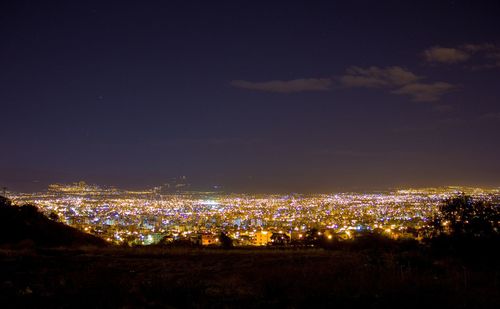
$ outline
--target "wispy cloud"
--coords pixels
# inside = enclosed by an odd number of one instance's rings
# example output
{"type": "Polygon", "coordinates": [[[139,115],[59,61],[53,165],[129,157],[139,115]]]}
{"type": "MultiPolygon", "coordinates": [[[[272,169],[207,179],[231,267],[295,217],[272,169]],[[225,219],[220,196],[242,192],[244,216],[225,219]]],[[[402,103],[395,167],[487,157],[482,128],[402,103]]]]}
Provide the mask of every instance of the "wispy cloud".
{"type": "MultiPolygon", "coordinates": [[[[391,94],[408,95],[415,101],[428,102],[436,101],[443,95],[455,89],[455,86],[445,82],[427,83],[421,82],[424,78],[419,76],[405,68],[398,66],[392,66],[383,68],[374,66],[364,68],[357,66],[352,66],[347,69],[344,75],[337,78],[339,85],[345,87],[380,88],[385,89],[389,89],[391,94]]],[[[242,80],[234,80],[229,83],[234,87],[256,91],[282,93],[292,93],[314,91],[324,91],[332,89],[334,82],[334,78],[308,78],[306,79],[282,80],[276,80],[260,82],[254,82],[242,80]]]]}
{"type": "Polygon", "coordinates": [[[402,67],[396,66],[381,68],[374,66],[366,68],[362,68],[357,66],[352,66],[346,70],[346,73],[339,78],[343,86],[350,87],[362,87],[375,88],[405,85],[414,82],[422,78],[402,67]]]}
{"type": "Polygon", "coordinates": [[[456,48],[450,48],[435,46],[424,51],[424,56],[426,61],[430,62],[449,63],[447,64],[454,63],[463,62],[468,60],[471,55],[467,52],[463,50],[456,48]]]}
{"type": "MultiPolygon", "coordinates": [[[[365,68],[357,66],[352,66],[347,68],[344,74],[340,76],[332,78],[311,78],[287,80],[275,80],[259,82],[255,82],[243,80],[234,80],[229,83],[234,87],[256,91],[280,93],[292,93],[330,90],[336,85],[347,88],[352,88],[356,87],[367,88],[387,89],[390,93],[398,95],[408,95],[413,101],[426,102],[431,102],[439,100],[441,96],[457,88],[453,85],[446,82],[424,82],[425,78],[416,74],[405,68],[400,66],[379,67],[373,66],[365,68]]],[[[468,48],[473,49],[473,45],[468,48]]],[[[447,106],[447,110],[451,109],[447,106]]]]}
{"type": "Polygon", "coordinates": [[[394,66],[383,68],[373,66],[368,68],[362,68],[354,66],[347,69],[345,74],[340,77],[340,81],[343,86],[348,87],[381,88],[390,89],[391,94],[403,95],[407,95],[411,97],[413,101],[426,102],[430,102],[437,101],[443,95],[455,89],[455,86],[445,82],[426,83],[422,82],[424,78],[415,74],[407,69],[398,66],[394,66]]]}
{"type": "Polygon", "coordinates": [[[486,60],[486,63],[478,64],[471,65],[469,68],[473,70],[478,70],[491,69],[500,68],[500,48],[496,51],[492,51],[488,53],[484,56],[486,60]]]}
{"type": "Polygon", "coordinates": [[[413,101],[422,102],[433,102],[438,100],[443,95],[450,92],[457,88],[453,85],[445,82],[437,82],[428,84],[420,83],[414,83],[406,85],[396,90],[393,90],[392,93],[400,95],[407,95],[411,97],[413,101]]]}
{"type": "Polygon", "coordinates": [[[486,52],[493,51],[497,50],[498,52],[498,47],[494,44],[488,43],[485,43],[481,44],[464,44],[458,47],[461,49],[471,53],[483,52],[486,51],[486,52]]]}
{"type": "Polygon", "coordinates": [[[242,80],[234,80],[229,83],[234,87],[241,88],[251,90],[267,92],[286,93],[292,93],[312,91],[322,91],[329,90],[333,83],[332,79],[326,78],[310,78],[306,79],[282,80],[276,80],[260,82],[254,82],[242,80]]]}
{"type": "Polygon", "coordinates": [[[424,51],[423,54],[425,60],[430,63],[452,64],[463,63],[467,63],[471,62],[472,64],[466,66],[466,68],[476,70],[483,69],[500,68],[500,47],[489,43],[482,44],[465,44],[453,47],[434,46],[424,51]]]}

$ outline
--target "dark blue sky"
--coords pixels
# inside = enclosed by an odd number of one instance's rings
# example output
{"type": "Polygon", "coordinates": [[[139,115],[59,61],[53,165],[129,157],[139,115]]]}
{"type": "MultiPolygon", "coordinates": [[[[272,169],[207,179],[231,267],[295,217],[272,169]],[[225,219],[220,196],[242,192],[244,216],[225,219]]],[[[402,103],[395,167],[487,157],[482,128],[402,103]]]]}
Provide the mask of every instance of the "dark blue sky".
{"type": "Polygon", "coordinates": [[[316,191],[361,190],[399,186],[447,185],[460,184],[500,186],[500,172],[500,1],[465,1],[49,1],[11,1],[0,4],[0,107],[1,119],[0,184],[17,190],[43,189],[48,183],[84,180],[95,183],[131,187],[153,186],[175,176],[187,175],[195,185],[223,184],[229,191],[316,191]]]}

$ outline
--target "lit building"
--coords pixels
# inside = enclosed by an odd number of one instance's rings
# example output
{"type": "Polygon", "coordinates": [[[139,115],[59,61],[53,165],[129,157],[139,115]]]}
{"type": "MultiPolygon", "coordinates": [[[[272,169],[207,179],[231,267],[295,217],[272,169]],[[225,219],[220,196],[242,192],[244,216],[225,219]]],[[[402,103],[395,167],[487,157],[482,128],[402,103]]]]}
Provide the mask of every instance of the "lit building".
{"type": "Polygon", "coordinates": [[[264,246],[271,242],[271,238],[272,234],[270,232],[266,231],[258,231],[260,232],[256,232],[255,235],[254,244],[257,246],[264,246]]]}
{"type": "Polygon", "coordinates": [[[201,244],[203,246],[215,245],[219,243],[219,240],[217,236],[210,234],[201,234],[198,239],[199,239],[199,244],[201,244]]]}

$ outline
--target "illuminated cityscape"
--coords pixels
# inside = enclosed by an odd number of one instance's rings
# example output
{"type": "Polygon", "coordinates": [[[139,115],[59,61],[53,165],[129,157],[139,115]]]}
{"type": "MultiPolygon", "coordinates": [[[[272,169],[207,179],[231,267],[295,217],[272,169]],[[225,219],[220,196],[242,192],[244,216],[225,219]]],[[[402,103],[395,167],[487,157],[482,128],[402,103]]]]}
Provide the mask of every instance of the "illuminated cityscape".
{"type": "Polygon", "coordinates": [[[0,149],[0,308],[419,308],[500,308],[500,76],[500,0],[404,1],[304,1],[129,1],[42,1],[0,1],[0,149]]]}
{"type": "Polygon", "coordinates": [[[328,235],[327,239],[348,239],[365,232],[379,232],[393,238],[422,238],[428,229],[430,220],[437,214],[437,208],[444,200],[462,192],[482,200],[500,202],[500,189],[485,189],[462,187],[452,187],[398,190],[385,192],[317,194],[302,195],[298,194],[283,195],[273,194],[229,194],[217,192],[200,192],[180,191],[165,193],[158,188],[140,191],[132,191],[88,185],[84,182],[65,185],[59,184],[50,185],[46,192],[32,193],[10,193],[9,197],[17,204],[33,203],[45,214],[81,230],[101,237],[112,243],[145,245],[176,240],[188,240],[204,245],[217,244],[220,231],[226,232],[237,245],[266,245],[273,242],[272,235],[281,234],[293,241],[303,239],[307,231],[313,228],[328,235]]]}

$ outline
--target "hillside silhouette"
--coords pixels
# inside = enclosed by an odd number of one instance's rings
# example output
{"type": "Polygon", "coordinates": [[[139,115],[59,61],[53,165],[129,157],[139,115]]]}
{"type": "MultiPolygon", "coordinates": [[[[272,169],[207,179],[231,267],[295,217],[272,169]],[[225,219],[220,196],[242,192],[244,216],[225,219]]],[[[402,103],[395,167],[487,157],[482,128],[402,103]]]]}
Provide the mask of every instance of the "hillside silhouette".
{"type": "Polygon", "coordinates": [[[106,242],[100,238],[83,232],[59,222],[50,219],[40,212],[36,206],[29,205],[16,206],[7,198],[0,196],[0,245],[11,245],[25,247],[67,247],[90,246],[106,246],[106,242]]]}

